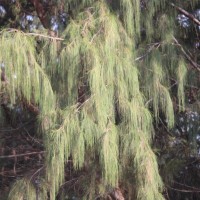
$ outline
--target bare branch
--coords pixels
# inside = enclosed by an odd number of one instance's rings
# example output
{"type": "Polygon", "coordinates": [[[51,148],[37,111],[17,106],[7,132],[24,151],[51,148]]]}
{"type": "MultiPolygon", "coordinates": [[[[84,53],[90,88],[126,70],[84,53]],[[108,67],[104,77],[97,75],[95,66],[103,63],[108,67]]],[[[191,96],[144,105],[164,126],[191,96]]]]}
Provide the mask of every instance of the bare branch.
{"type": "Polygon", "coordinates": [[[172,6],[182,13],[189,18],[195,23],[200,26],[200,22],[197,18],[193,17],[195,16],[193,15],[181,8],[177,6],[173,3],[170,3],[171,7],[172,6]]]}
{"type": "Polygon", "coordinates": [[[186,52],[183,48],[182,46],[174,36],[173,39],[175,43],[176,44],[180,47],[181,51],[188,60],[192,65],[192,66],[200,72],[200,65],[193,61],[192,59],[186,52]]]}
{"type": "Polygon", "coordinates": [[[12,158],[25,156],[32,155],[41,154],[45,153],[45,151],[42,151],[38,152],[33,152],[21,154],[17,154],[4,156],[0,156],[0,159],[8,158],[12,158]]]}

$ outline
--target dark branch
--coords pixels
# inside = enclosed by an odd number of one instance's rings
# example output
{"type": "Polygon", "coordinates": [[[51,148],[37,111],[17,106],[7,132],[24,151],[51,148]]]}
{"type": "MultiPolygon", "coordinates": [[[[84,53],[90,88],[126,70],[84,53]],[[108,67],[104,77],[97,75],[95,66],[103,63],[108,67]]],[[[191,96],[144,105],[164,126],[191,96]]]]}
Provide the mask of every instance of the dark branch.
{"type": "Polygon", "coordinates": [[[49,24],[50,24],[48,15],[47,11],[48,10],[44,8],[47,6],[43,5],[44,4],[40,1],[42,0],[29,0],[29,2],[31,2],[33,4],[39,18],[43,26],[48,29],[49,28],[49,24]]]}
{"type": "Polygon", "coordinates": [[[200,26],[200,22],[197,18],[193,17],[195,16],[189,13],[183,9],[177,6],[173,3],[170,3],[171,7],[172,6],[182,13],[189,18],[195,23],[200,26]]]}
{"type": "Polygon", "coordinates": [[[195,63],[192,59],[186,52],[176,38],[174,37],[173,39],[176,45],[178,45],[180,47],[181,51],[191,64],[192,66],[200,72],[200,64],[199,66],[196,62],[195,63]]]}

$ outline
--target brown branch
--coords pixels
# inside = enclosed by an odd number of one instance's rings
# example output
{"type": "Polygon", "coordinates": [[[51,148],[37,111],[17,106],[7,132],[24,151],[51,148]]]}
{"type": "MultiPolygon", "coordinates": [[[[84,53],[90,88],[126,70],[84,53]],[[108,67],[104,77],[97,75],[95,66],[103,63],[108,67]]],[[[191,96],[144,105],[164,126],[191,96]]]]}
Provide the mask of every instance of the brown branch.
{"type": "Polygon", "coordinates": [[[182,186],[192,189],[196,191],[200,191],[200,189],[199,188],[188,185],[180,183],[176,181],[174,181],[174,183],[179,185],[182,186]]]}
{"type": "Polygon", "coordinates": [[[31,102],[29,102],[25,99],[27,98],[23,98],[21,99],[23,107],[24,108],[28,109],[28,110],[36,115],[39,115],[40,113],[39,107],[33,103],[31,102]]]}
{"type": "Polygon", "coordinates": [[[185,10],[177,6],[173,3],[170,3],[170,5],[174,7],[174,8],[182,13],[189,18],[195,23],[200,26],[200,22],[196,17],[195,19],[194,15],[191,14],[185,10]]]}
{"type": "Polygon", "coordinates": [[[192,66],[200,72],[200,65],[193,61],[192,59],[186,52],[183,48],[182,46],[174,36],[173,39],[175,43],[176,44],[180,47],[181,51],[188,60],[192,65],[192,66]]]}
{"type": "Polygon", "coordinates": [[[12,158],[25,156],[30,155],[42,154],[46,152],[47,151],[42,151],[38,152],[33,152],[21,154],[10,155],[4,156],[0,156],[0,159],[8,158],[12,158]]]}
{"type": "Polygon", "coordinates": [[[42,34],[34,33],[24,33],[24,35],[26,35],[30,36],[28,35],[32,36],[36,36],[45,38],[54,40],[63,41],[65,40],[63,38],[51,36],[42,34]]]}
{"type": "Polygon", "coordinates": [[[171,187],[168,185],[167,184],[167,188],[169,188],[169,189],[181,192],[186,193],[200,193],[200,190],[196,191],[197,190],[189,190],[179,189],[171,187]]]}
{"type": "Polygon", "coordinates": [[[7,82],[7,79],[5,73],[5,71],[2,67],[1,74],[1,81],[3,82],[7,82]]]}
{"type": "Polygon", "coordinates": [[[48,16],[47,9],[45,9],[45,7],[41,1],[42,0],[29,0],[29,2],[31,2],[34,6],[38,16],[41,22],[44,27],[44,28],[48,29],[49,27],[50,22],[48,16]]]}

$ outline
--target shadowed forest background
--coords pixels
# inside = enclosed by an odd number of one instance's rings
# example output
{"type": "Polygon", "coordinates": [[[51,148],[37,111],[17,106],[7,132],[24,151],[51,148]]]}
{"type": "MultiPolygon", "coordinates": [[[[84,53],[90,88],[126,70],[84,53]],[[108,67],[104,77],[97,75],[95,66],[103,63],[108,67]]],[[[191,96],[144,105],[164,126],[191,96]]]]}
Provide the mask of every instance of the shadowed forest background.
{"type": "Polygon", "coordinates": [[[79,200],[83,199],[110,200],[195,200],[200,199],[200,2],[196,0],[69,0],[0,0],[0,114],[0,199],[21,200],[79,200]]]}

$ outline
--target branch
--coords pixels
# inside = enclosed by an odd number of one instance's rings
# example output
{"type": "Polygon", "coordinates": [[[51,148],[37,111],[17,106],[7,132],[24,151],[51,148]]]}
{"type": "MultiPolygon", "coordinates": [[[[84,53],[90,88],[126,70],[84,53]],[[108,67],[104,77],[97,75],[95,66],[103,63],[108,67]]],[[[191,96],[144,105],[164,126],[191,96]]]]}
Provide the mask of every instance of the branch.
{"type": "Polygon", "coordinates": [[[157,43],[153,43],[144,55],[138,56],[140,57],[135,58],[135,61],[139,61],[146,57],[154,48],[159,48],[161,44],[161,42],[155,42],[157,43]]]}
{"type": "Polygon", "coordinates": [[[41,0],[29,0],[29,2],[31,2],[34,6],[38,16],[41,22],[44,27],[44,28],[48,29],[49,27],[50,21],[49,23],[50,19],[49,21],[47,10],[48,11],[43,4],[41,0]]]}
{"type": "MultiPolygon", "coordinates": [[[[20,30],[12,28],[10,28],[6,29],[6,31],[13,33],[11,32],[19,32],[26,36],[32,36],[46,38],[52,40],[64,41],[65,39],[58,37],[51,36],[38,33],[34,33],[30,32],[31,33],[26,33],[20,30]]],[[[3,31],[0,32],[0,33],[1,34],[3,31]]],[[[5,28],[4,30],[5,32],[5,28]]]]}
{"type": "Polygon", "coordinates": [[[62,38],[50,36],[42,34],[34,33],[25,33],[25,35],[33,36],[37,36],[50,39],[54,40],[63,41],[65,40],[62,38]]]}
{"type": "Polygon", "coordinates": [[[6,156],[0,156],[0,159],[8,158],[12,158],[25,156],[30,155],[41,154],[45,153],[45,151],[42,151],[38,152],[33,152],[21,154],[10,155],[6,156]]]}
{"type": "Polygon", "coordinates": [[[177,6],[173,3],[170,3],[170,5],[174,7],[174,8],[182,13],[189,18],[195,23],[200,26],[200,22],[197,18],[193,17],[195,16],[189,13],[183,9],[177,6]]]}
{"type": "Polygon", "coordinates": [[[173,39],[176,45],[177,43],[178,47],[179,45],[182,52],[184,55],[192,65],[192,66],[200,72],[200,65],[197,64],[197,63],[193,61],[191,57],[188,55],[181,45],[177,40],[174,36],[173,39]]]}
{"type": "Polygon", "coordinates": [[[168,185],[167,186],[169,189],[181,192],[186,193],[200,193],[199,189],[198,191],[194,190],[187,190],[179,189],[171,187],[168,185]]]}

